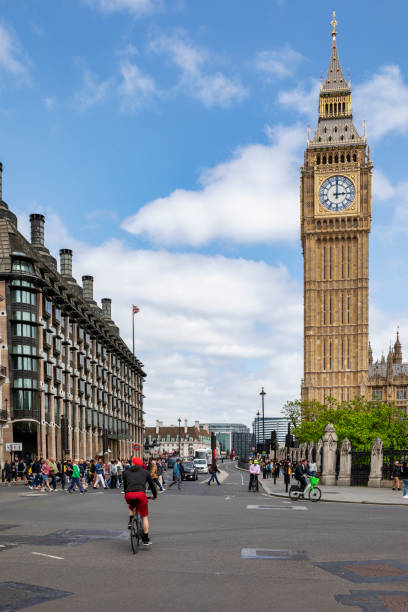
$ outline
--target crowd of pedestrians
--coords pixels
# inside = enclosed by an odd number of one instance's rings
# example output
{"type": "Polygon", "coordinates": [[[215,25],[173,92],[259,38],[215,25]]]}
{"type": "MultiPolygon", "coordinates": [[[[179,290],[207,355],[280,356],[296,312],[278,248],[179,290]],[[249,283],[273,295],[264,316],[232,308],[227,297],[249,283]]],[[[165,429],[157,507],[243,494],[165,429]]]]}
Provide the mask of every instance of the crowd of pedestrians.
{"type": "MultiPolygon", "coordinates": [[[[89,461],[82,459],[77,460],[57,461],[53,457],[48,458],[36,457],[33,461],[25,460],[21,457],[16,457],[13,461],[7,460],[2,471],[2,481],[9,486],[21,481],[32,490],[54,492],[60,487],[70,493],[77,489],[83,495],[89,487],[105,489],[118,489],[122,486],[123,472],[131,466],[131,459],[125,460],[120,458],[107,460],[102,455],[89,461]]],[[[145,459],[143,465],[150,473],[154,482],[158,487],[160,491],[164,491],[164,482],[163,475],[167,467],[166,462],[160,459],[145,459]]]]}

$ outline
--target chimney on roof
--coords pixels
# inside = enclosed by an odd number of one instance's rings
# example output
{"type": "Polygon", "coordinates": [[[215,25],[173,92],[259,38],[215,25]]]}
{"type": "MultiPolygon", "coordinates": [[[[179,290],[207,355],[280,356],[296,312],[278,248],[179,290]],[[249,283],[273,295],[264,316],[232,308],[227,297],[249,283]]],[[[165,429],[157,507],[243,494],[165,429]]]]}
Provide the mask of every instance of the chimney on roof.
{"type": "Polygon", "coordinates": [[[32,245],[36,247],[40,247],[44,246],[44,229],[45,219],[44,215],[40,214],[30,214],[31,236],[31,241],[32,245]]]}
{"type": "Polygon", "coordinates": [[[112,300],[109,298],[102,298],[101,303],[102,301],[102,318],[106,320],[111,320],[111,306],[112,300]]]}
{"type": "Polygon", "coordinates": [[[93,284],[94,280],[93,276],[88,275],[84,275],[83,277],[82,275],[83,292],[83,296],[86,301],[93,301],[93,284]]]}
{"type": "Polygon", "coordinates": [[[60,272],[62,276],[72,277],[72,249],[60,249],[59,254],[60,252],[60,272]]]}
{"type": "Polygon", "coordinates": [[[185,419],[184,424],[184,433],[187,434],[188,430],[188,419],[185,419]]]}
{"type": "Polygon", "coordinates": [[[200,425],[199,420],[195,420],[194,423],[194,425],[195,429],[199,430],[200,429],[200,425]]]}

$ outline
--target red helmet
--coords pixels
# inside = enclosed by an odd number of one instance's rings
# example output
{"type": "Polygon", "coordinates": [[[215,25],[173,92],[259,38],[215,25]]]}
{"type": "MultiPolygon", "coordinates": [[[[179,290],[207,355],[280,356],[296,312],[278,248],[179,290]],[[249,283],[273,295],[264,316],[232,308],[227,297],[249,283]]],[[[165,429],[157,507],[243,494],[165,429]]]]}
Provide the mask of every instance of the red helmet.
{"type": "Polygon", "coordinates": [[[139,457],[133,457],[132,459],[132,463],[133,465],[142,466],[143,464],[143,462],[141,458],[139,457]]]}

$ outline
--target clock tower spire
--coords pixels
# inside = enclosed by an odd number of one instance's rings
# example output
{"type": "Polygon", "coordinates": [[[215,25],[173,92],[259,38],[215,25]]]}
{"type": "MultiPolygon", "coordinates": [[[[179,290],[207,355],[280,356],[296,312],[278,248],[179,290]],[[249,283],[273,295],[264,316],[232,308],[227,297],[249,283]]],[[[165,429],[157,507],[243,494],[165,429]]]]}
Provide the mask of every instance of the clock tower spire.
{"type": "Polygon", "coordinates": [[[361,136],[354,125],[351,104],[351,86],[344,78],[337,50],[337,20],[333,12],[331,54],[326,78],[320,89],[317,127],[312,138],[308,140],[301,175],[301,233],[304,261],[304,377],[302,383],[302,399],[324,401],[329,395],[341,401],[360,395],[367,382],[368,372],[368,273],[369,238],[371,218],[371,185],[372,165],[369,159],[365,135],[361,136]]]}

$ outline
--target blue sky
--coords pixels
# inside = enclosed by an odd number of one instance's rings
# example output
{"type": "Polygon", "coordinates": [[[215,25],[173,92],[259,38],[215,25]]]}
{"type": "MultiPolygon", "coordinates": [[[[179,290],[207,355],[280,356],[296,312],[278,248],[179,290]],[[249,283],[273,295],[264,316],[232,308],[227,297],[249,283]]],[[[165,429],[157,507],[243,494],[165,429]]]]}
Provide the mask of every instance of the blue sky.
{"type": "Polygon", "coordinates": [[[406,239],[408,231],[406,164],[408,116],[408,74],[406,40],[407,4],[396,0],[391,11],[382,1],[344,1],[337,7],[324,2],[216,0],[13,0],[0,0],[0,158],[4,165],[3,198],[21,217],[21,229],[26,232],[29,212],[46,213],[46,241],[55,254],[60,248],[73,248],[75,277],[94,273],[96,297],[113,297],[113,316],[130,344],[130,303],[139,304],[136,346],[149,374],[146,389],[147,421],[184,419],[251,421],[258,406],[260,386],[265,385],[267,414],[278,415],[285,400],[298,397],[302,370],[302,259],[299,238],[299,173],[308,126],[316,126],[319,76],[326,73],[329,57],[331,11],[337,8],[339,56],[345,73],[351,73],[356,126],[366,119],[368,139],[375,168],[373,220],[371,239],[371,288],[370,333],[375,355],[382,355],[400,324],[402,344],[408,336],[406,239]]]}

